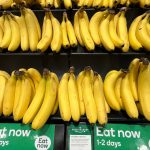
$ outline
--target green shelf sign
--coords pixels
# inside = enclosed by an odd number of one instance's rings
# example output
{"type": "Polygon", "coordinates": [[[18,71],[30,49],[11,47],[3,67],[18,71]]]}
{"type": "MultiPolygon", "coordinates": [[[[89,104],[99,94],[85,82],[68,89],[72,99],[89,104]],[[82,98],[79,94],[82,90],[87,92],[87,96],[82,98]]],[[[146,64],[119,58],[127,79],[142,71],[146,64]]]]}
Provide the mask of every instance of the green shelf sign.
{"type": "Polygon", "coordinates": [[[54,148],[54,141],[55,125],[46,125],[42,128],[38,130],[35,130],[31,129],[30,125],[24,125],[17,123],[18,124],[1,123],[0,126],[0,150],[53,150],[54,148]]]}
{"type": "Polygon", "coordinates": [[[141,125],[115,124],[107,124],[104,128],[100,126],[96,125],[95,124],[94,131],[94,149],[97,150],[136,150],[150,150],[150,125],[141,125]]]}

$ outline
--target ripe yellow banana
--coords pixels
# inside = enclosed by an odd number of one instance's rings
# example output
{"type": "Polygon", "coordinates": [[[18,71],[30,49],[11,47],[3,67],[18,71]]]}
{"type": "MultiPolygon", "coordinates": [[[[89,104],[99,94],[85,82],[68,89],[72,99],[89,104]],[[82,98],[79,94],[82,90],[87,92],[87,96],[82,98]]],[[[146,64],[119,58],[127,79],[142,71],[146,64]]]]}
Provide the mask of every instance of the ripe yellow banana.
{"type": "Polygon", "coordinates": [[[150,37],[150,17],[149,20],[146,25],[146,28],[149,35],[150,37]]]}
{"type": "Polygon", "coordinates": [[[109,31],[109,23],[111,16],[112,15],[107,15],[105,16],[104,16],[100,23],[99,28],[99,34],[102,44],[107,51],[114,51],[115,49],[114,43],[112,42],[109,31]]]}
{"type": "Polygon", "coordinates": [[[97,119],[97,111],[96,104],[94,98],[91,80],[90,73],[91,68],[86,68],[85,70],[85,74],[82,84],[83,97],[85,106],[86,114],[87,118],[89,122],[89,123],[93,124],[91,123],[96,123],[97,119]]]}
{"type": "Polygon", "coordinates": [[[51,21],[52,21],[53,35],[51,43],[51,48],[53,52],[59,52],[61,48],[62,42],[62,38],[61,29],[59,21],[55,18],[51,12],[50,13],[51,21]]]}
{"type": "Polygon", "coordinates": [[[4,9],[6,9],[10,8],[13,2],[13,0],[1,0],[0,2],[0,6],[4,9]]]}
{"type": "Polygon", "coordinates": [[[146,27],[147,21],[148,23],[149,14],[147,14],[144,19],[140,21],[137,27],[136,34],[137,38],[144,48],[148,51],[150,51],[150,43],[149,45],[150,41],[150,36],[148,34],[146,27]]]}
{"type": "Polygon", "coordinates": [[[136,36],[136,31],[138,27],[138,25],[139,23],[146,14],[145,12],[143,15],[141,15],[134,19],[134,20],[131,24],[129,30],[129,39],[130,45],[132,48],[132,49],[137,51],[141,49],[142,47],[141,43],[139,41],[136,36]]]}
{"type": "Polygon", "coordinates": [[[45,33],[44,31],[42,37],[37,46],[37,49],[41,51],[42,52],[46,51],[48,48],[51,42],[53,33],[52,29],[52,25],[50,17],[48,12],[45,13],[45,17],[44,21],[46,21],[42,24],[45,24],[45,33]]]}
{"type": "Polygon", "coordinates": [[[107,8],[108,6],[109,8],[109,1],[107,0],[103,0],[101,7],[107,8]]]}
{"type": "Polygon", "coordinates": [[[71,66],[70,70],[70,74],[68,82],[68,92],[70,105],[71,115],[73,120],[77,122],[78,120],[79,122],[80,116],[80,112],[79,101],[78,88],[77,90],[76,79],[74,74],[74,70],[71,66]]]}
{"type": "Polygon", "coordinates": [[[62,39],[62,44],[65,49],[69,48],[70,46],[70,45],[67,33],[67,28],[65,18],[65,13],[63,13],[63,19],[61,25],[62,39]]]}
{"type": "Polygon", "coordinates": [[[76,38],[74,29],[72,24],[70,20],[68,19],[67,14],[68,13],[64,13],[66,21],[66,25],[68,38],[70,43],[71,47],[76,47],[78,43],[77,44],[77,39],[76,38]]]}
{"type": "Polygon", "coordinates": [[[17,50],[17,49],[19,46],[21,41],[20,30],[18,23],[16,22],[14,18],[9,15],[8,16],[11,29],[11,39],[8,49],[8,51],[14,52],[13,51],[17,50]]]}
{"type": "Polygon", "coordinates": [[[110,113],[111,111],[110,107],[107,102],[105,98],[105,108],[107,113],[110,113]]]}
{"type": "Polygon", "coordinates": [[[107,9],[106,11],[100,11],[94,14],[90,20],[89,27],[91,35],[93,40],[96,45],[101,45],[101,40],[99,34],[99,26],[102,19],[104,15],[108,13],[107,9]]]}
{"type": "Polygon", "coordinates": [[[81,72],[80,72],[77,78],[77,85],[79,97],[79,102],[80,110],[80,114],[83,115],[85,114],[85,107],[83,98],[82,89],[82,85],[83,79],[85,75],[85,72],[83,71],[81,72]]]}
{"type": "Polygon", "coordinates": [[[84,0],[84,6],[87,7],[91,7],[93,3],[93,0],[84,0]]]}
{"type": "Polygon", "coordinates": [[[118,5],[117,0],[109,0],[109,8],[113,8],[116,7],[117,3],[118,5]]]}
{"type": "Polygon", "coordinates": [[[59,0],[54,0],[54,6],[55,8],[59,8],[61,5],[61,1],[59,0]]]}
{"type": "Polygon", "coordinates": [[[40,6],[44,8],[46,5],[46,1],[44,0],[38,0],[38,4],[42,5],[40,6]]]}
{"type": "Polygon", "coordinates": [[[55,115],[57,113],[59,105],[59,104],[57,97],[54,105],[53,110],[51,114],[51,115],[55,115]]]}
{"type": "Polygon", "coordinates": [[[3,102],[5,89],[7,82],[7,80],[4,76],[0,76],[0,90],[1,88],[0,93],[0,116],[3,112],[3,102]]]}
{"type": "Polygon", "coordinates": [[[120,111],[121,107],[119,103],[119,101],[116,96],[115,94],[115,90],[114,90],[116,82],[119,77],[123,75],[123,73],[120,69],[120,71],[113,70],[109,72],[108,72],[106,76],[105,75],[104,84],[104,91],[105,97],[107,102],[111,108],[117,111],[120,111]]]}
{"type": "Polygon", "coordinates": [[[78,7],[80,7],[84,6],[84,1],[86,0],[79,0],[77,4],[78,7]]]}
{"type": "Polygon", "coordinates": [[[45,124],[52,112],[55,104],[57,93],[58,85],[54,78],[49,75],[46,82],[46,87],[44,99],[41,107],[34,119],[32,123],[32,128],[37,130],[38,129],[39,129],[45,124]]]}
{"type": "Polygon", "coordinates": [[[66,9],[71,9],[72,7],[72,1],[70,0],[64,0],[63,3],[64,1],[64,5],[66,9]]]}
{"type": "Polygon", "coordinates": [[[93,5],[92,6],[96,8],[100,7],[102,4],[103,0],[93,0],[93,5]]]}
{"type": "Polygon", "coordinates": [[[78,41],[81,46],[84,46],[84,44],[81,36],[79,24],[79,16],[78,15],[79,11],[76,11],[76,12],[74,16],[74,29],[76,37],[78,41]]]}
{"type": "Polygon", "coordinates": [[[97,110],[97,114],[98,122],[102,125],[106,124],[108,121],[106,109],[105,105],[105,101],[103,89],[103,82],[101,76],[99,74],[95,73],[94,80],[94,97],[96,105],[97,110]]]}
{"type": "Polygon", "coordinates": [[[49,8],[53,7],[54,3],[54,0],[46,0],[46,7],[51,7],[49,8]]]}
{"type": "Polygon", "coordinates": [[[3,38],[1,42],[1,46],[0,44],[1,48],[4,48],[5,49],[6,47],[7,49],[11,41],[11,36],[12,36],[10,23],[8,17],[8,15],[5,15],[4,18],[5,18],[4,21],[4,34],[3,38]]]}
{"type": "Polygon", "coordinates": [[[144,117],[148,120],[150,120],[150,112],[149,108],[150,104],[149,100],[150,98],[150,81],[149,77],[150,73],[150,65],[148,60],[144,60],[141,64],[140,62],[140,70],[138,78],[138,91],[139,101],[141,105],[143,112],[144,117]]]}
{"type": "Polygon", "coordinates": [[[122,98],[125,109],[125,110],[130,118],[134,118],[137,119],[138,117],[138,110],[135,103],[133,96],[131,92],[129,81],[129,79],[128,72],[122,80],[121,85],[121,98],[122,98]]]}
{"type": "Polygon", "coordinates": [[[137,87],[137,83],[139,71],[140,59],[136,58],[134,59],[133,59],[129,66],[129,82],[131,90],[133,96],[135,101],[138,101],[138,96],[137,87]]]}
{"type": "Polygon", "coordinates": [[[23,117],[23,123],[26,124],[31,123],[32,120],[33,122],[33,120],[42,104],[45,92],[46,84],[46,80],[47,76],[46,78],[47,74],[46,76],[44,72],[43,74],[44,74],[40,82],[39,83],[38,87],[36,91],[36,93],[29,107],[25,113],[23,117]]]}
{"type": "Polygon", "coordinates": [[[16,81],[16,76],[14,75],[14,71],[11,75],[11,76],[8,80],[6,86],[4,94],[3,107],[3,112],[4,116],[8,116],[12,114],[13,110],[14,101],[15,97],[15,93],[16,81]]]}
{"type": "Polygon", "coordinates": [[[118,34],[121,39],[124,43],[124,47],[123,45],[122,50],[124,52],[128,52],[129,48],[129,44],[128,33],[127,25],[127,21],[125,17],[125,10],[122,10],[120,16],[118,20],[117,29],[118,34]]]}
{"type": "Polygon", "coordinates": [[[0,76],[2,76],[6,78],[8,80],[10,77],[10,75],[5,71],[0,70],[0,76]]]}
{"type": "Polygon", "coordinates": [[[21,87],[21,91],[19,100],[16,108],[13,114],[14,116],[14,120],[17,121],[21,119],[22,119],[22,118],[24,115],[26,111],[27,110],[30,103],[32,93],[30,92],[32,92],[32,88],[29,79],[28,81],[28,77],[23,76],[21,87]]]}
{"type": "Polygon", "coordinates": [[[93,51],[95,49],[95,45],[90,33],[89,28],[89,24],[87,24],[87,20],[84,14],[84,11],[80,10],[82,11],[79,11],[79,25],[80,29],[81,37],[84,43],[84,44],[88,51],[93,51]]]}
{"type": "Polygon", "coordinates": [[[29,68],[27,71],[27,73],[31,76],[32,80],[33,78],[39,82],[40,82],[41,78],[42,78],[40,73],[37,69],[33,68],[29,68]]]}

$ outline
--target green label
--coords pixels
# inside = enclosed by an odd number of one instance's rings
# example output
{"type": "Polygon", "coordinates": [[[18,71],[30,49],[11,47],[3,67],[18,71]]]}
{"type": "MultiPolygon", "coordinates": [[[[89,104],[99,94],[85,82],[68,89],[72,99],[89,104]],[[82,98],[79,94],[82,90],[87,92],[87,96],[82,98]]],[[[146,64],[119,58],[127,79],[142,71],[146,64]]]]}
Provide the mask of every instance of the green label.
{"type": "Polygon", "coordinates": [[[92,150],[92,130],[90,125],[81,124],[77,125],[70,124],[72,125],[68,126],[68,138],[69,138],[68,142],[69,140],[68,144],[69,150],[92,150]]]}
{"type": "Polygon", "coordinates": [[[94,144],[95,150],[110,150],[114,149],[121,150],[150,150],[150,125],[137,125],[119,124],[107,124],[104,128],[99,126],[98,125],[94,127],[94,144]]]}
{"type": "Polygon", "coordinates": [[[41,129],[36,131],[36,130],[31,129],[30,125],[14,124],[1,123],[0,126],[0,149],[3,150],[41,150],[53,150],[54,144],[54,138],[55,126],[53,125],[46,125],[41,129]]]}

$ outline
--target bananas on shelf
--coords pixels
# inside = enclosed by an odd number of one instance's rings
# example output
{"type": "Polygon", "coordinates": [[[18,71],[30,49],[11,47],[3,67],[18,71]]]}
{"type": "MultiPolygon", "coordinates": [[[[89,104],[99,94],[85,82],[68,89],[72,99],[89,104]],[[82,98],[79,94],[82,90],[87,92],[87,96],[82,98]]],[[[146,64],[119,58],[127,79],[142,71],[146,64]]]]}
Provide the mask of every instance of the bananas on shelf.
{"type": "Polygon", "coordinates": [[[145,12],[145,13],[141,15],[134,19],[134,20],[131,24],[130,28],[129,29],[129,38],[130,44],[133,50],[138,51],[142,48],[143,48],[148,51],[150,51],[150,44],[149,46],[150,38],[150,21],[149,23],[150,18],[150,14],[149,12],[145,12]]]}

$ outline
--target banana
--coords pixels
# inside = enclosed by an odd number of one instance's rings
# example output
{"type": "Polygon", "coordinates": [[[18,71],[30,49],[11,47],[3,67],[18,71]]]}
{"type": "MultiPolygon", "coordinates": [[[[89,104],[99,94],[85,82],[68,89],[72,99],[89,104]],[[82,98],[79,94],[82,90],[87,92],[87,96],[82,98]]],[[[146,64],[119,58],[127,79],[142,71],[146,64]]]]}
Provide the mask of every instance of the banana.
{"type": "Polygon", "coordinates": [[[122,110],[124,110],[124,106],[121,96],[120,92],[121,90],[121,83],[123,78],[121,75],[117,80],[115,85],[114,90],[116,97],[122,110]]]}
{"type": "Polygon", "coordinates": [[[65,20],[65,13],[63,13],[63,19],[61,25],[62,39],[62,44],[65,49],[69,48],[70,46],[69,40],[67,34],[67,28],[65,20]]]}
{"type": "Polygon", "coordinates": [[[10,43],[8,47],[8,51],[12,52],[16,50],[17,50],[17,49],[19,46],[21,41],[20,32],[19,26],[17,22],[16,22],[14,18],[9,15],[8,16],[11,28],[11,39],[10,43]]]}
{"type": "Polygon", "coordinates": [[[2,76],[6,78],[8,80],[10,77],[10,75],[5,71],[0,70],[0,76],[2,76]]]}
{"type": "Polygon", "coordinates": [[[14,119],[15,121],[19,121],[24,115],[26,111],[27,110],[30,103],[32,93],[30,92],[32,92],[32,88],[29,79],[28,81],[28,77],[23,76],[21,87],[21,91],[19,100],[16,108],[13,114],[14,115],[14,119]]]}
{"type": "Polygon", "coordinates": [[[127,113],[130,118],[134,118],[137,119],[138,117],[138,112],[133,96],[131,92],[129,81],[129,77],[128,72],[122,80],[121,85],[121,92],[120,90],[121,94],[121,97],[123,101],[124,106],[127,113]]]}
{"type": "Polygon", "coordinates": [[[56,97],[56,101],[54,105],[53,110],[51,114],[51,115],[55,115],[57,113],[59,105],[58,100],[56,97]]]}
{"type": "Polygon", "coordinates": [[[95,8],[97,8],[101,6],[103,1],[104,0],[93,0],[93,5],[91,5],[95,8]]]}
{"type": "Polygon", "coordinates": [[[95,49],[95,45],[90,33],[89,28],[89,24],[87,24],[87,20],[84,14],[84,11],[82,10],[80,11],[79,12],[79,25],[80,29],[81,37],[84,43],[84,44],[88,51],[93,51],[95,49]]]}
{"type": "Polygon", "coordinates": [[[80,32],[79,21],[79,16],[78,15],[79,11],[76,11],[76,12],[74,16],[74,29],[76,37],[78,41],[81,46],[85,46],[84,45],[80,32]]]}
{"type": "Polygon", "coordinates": [[[43,9],[46,5],[46,1],[44,0],[38,0],[38,4],[40,4],[43,9]]]}
{"type": "Polygon", "coordinates": [[[68,82],[68,91],[70,92],[68,92],[70,107],[72,119],[76,122],[78,122],[80,118],[80,113],[79,100],[79,96],[77,87],[76,83],[76,79],[74,73],[74,68],[72,67],[71,66],[69,72],[70,74],[68,82]]]}
{"type": "Polygon", "coordinates": [[[51,12],[50,11],[50,15],[52,23],[53,35],[51,43],[51,48],[53,52],[59,52],[61,48],[62,42],[62,37],[60,24],[58,20],[53,16],[51,12]]]}
{"type": "Polygon", "coordinates": [[[116,82],[119,77],[123,75],[123,73],[120,69],[120,71],[113,70],[109,72],[108,72],[106,76],[105,75],[104,84],[104,91],[105,97],[107,102],[111,108],[117,111],[120,111],[121,107],[119,103],[119,101],[116,96],[115,93],[114,89],[115,87],[116,82]]]}
{"type": "Polygon", "coordinates": [[[99,28],[99,34],[102,44],[107,51],[114,51],[115,49],[115,47],[111,39],[109,31],[109,23],[111,15],[107,15],[106,17],[105,15],[100,23],[99,28]]]}
{"type": "Polygon", "coordinates": [[[0,76],[0,90],[1,88],[0,93],[0,116],[3,112],[3,102],[5,89],[7,82],[7,80],[4,76],[0,76]]]}
{"type": "Polygon", "coordinates": [[[112,8],[116,6],[114,5],[118,2],[115,0],[109,0],[109,8],[112,8]]]}
{"type": "Polygon", "coordinates": [[[137,87],[137,83],[139,71],[140,59],[136,58],[130,63],[129,68],[129,82],[131,91],[135,101],[138,101],[138,96],[137,87]]]}
{"type": "Polygon", "coordinates": [[[37,80],[35,81],[40,82],[41,78],[42,78],[40,73],[37,69],[33,68],[29,68],[27,71],[27,72],[30,76],[31,78],[37,80]]]}
{"type": "Polygon", "coordinates": [[[78,7],[80,7],[84,6],[84,1],[86,0],[79,0],[77,4],[78,7]]]}
{"type": "Polygon", "coordinates": [[[107,0],[103,0],[101,7],[107,8],[109,5],[109,1],[107,0]]]}
{"type": "Polygon", "coordinates": [[[22,12],[20,18],[19,16],[15,16],[14,14],[14,17],[19,26],[20,33],[21,43],[21,47],[22,51],[28,51],[29,49],[29,34],[27,30],[27,25],[26,24],[24,14],[23,16],[22,12]]]}
{"type": "Polygon", "coordinates": [[[94,99],[93,90],[91,84],[92,84],[91,81],[90,73],[91,67],[90,69],[89,67],[85,69],[85,74],[82,84],[83,97],[85,106],[86,114],[88,120],[90,124],[96,123],[97,119],[97,111],[96,104],[94,99]]]}
{"type": "Polygon", "coordinates": [[[49,8],[53,7],[54,3],[54,0],[46,0],[46,7],[51,7],[49,8]]]}
{"type": "Polygon", "coordinates": [[[13,0],[1,0],[0,2],[0,6],[4,9],[6,9],[10,8],[13,2],[13,0]]]}
{"type": "Polygon", "coordinates": [[[150,37],[150,17],[149,20],[146,25],[146,28],[149,35],[150,37]]]}
{"type": "Polygon", "coordinates": [[[66,9],[71,9],[72,7],[72,1],[70,0],[64,0],[63,3],[64,1],[64,5],[66,9]]]}
{"type": "Polygon", "coordinates": [[[52,25],[50,17],[48,12],[46,12],[45,15],[45,20],[44,18],[45,22],[45,32],[43,32],[44,34],[43,33],[42,37],[37,46],[37,49],[41,51],[42,52],[46,51],[48,48],[51,42],[53,33],[52,29],[52,25]]]}
{"type": "Polygon", "coordinates": [[[89,8],[90,7],[92,6],[93,2],[93,0],[85,0],[84,2],[84,6],[89,8]]]}
{"type": "Polygon", "coordinates": [[[66,21],[66,25],[68,38],[70,43],[71,47],[76,47],[78,43],[77,44],[77,39],[76,38],[74,29],[72,24],[68,18],[67,13],[64,13],[64,14],[66,21]]]}
{"type": "Polygon", "coordinates": [[[146,14],[145,12],[143,15],[141,15],[134,19],[134,20],[131,24],[129,30],[129,38],[130,46],[131,46],[133,50],[137,51],[141,49],[142,47],[141,43],[139,42],[136,36],[136,31],[139,23],[146,14]]]}
{"type": "Polygon", "coordinates": [[[26,124],[31,123],[35,117],[38,111],[42,104],[45,93],[46,84],[47,72],[44,71],[43,74],[43,76],[39,83],[38,87],[36,91],[36,93],[30,105],[25,113],[23,117],[23,123],[26,124]]]}
{"type": "Polygon", "coordinates": [[[55,8],[59,8],[61,5],[61,1],[59,0],[54,0],[54,6],[55,8]]]}
{"type": "Polygon", "coordinates": [[[2,29],[4,33],[4,28],[3,30],[4,26],[4,18],[5,18],[3,14],[0,18],[0,26],[2,29]]]}
{"type": "Polygon", "coordinates": [[[31,13],[28,12],[27,9],[24,9],[24,13],[23,11],[25,19],[25,21],[27,26],[27,30],[30,35],[29,38],[29,46],[31,51],[33,52],[37,50],[37,45],[39,40],[38,33],[35,21],[33,18],[33,15],[32,17],[31,13]]]}
{"type": "Polygon", "coordinates": [[[98,122],[102,125],[106,124],[108,121],[106,109],[105,105],[105,101],[103,89],[103,82],[101,76],[97,73],[95,73],[94,80],[94,97],[97,109],[97,114],[98,122]]]}
{"type": "Polygon", "coordinates": [[[125,5],[127,1],[128,0],[121,0],[120,3],[121,5],[125,5]]]}
{"type": "Polygon", "coordinates": [[[68,87],[69,73],[65,73],[62,77],[62,78],[59,85],[58,91],[58,95],[59,107],[61,118],[65,121],[70,121],[71,117],[71,112],[69,100],[69,94],[68,87]]]}
{"type": "Polygon", "coordinates": [[[118,34],[121,39],[124,43],[124,47],[123,45],[122,50],[124,52],[128,52],[129,48],[129,44],[128,33],[127,25],[127,21],[125,17],[125,10],[122,10],[120,16],[118,20],[117,29],[118,34]]]}
{"type": "Polygon", "coordinates": [[[79,102],[80,110],[80,114],[83,115],[85,114],[85,107],[83,98],[82,89],[82,85],[83,79],[85,75],[85,72],[83,71],[81,72],[80,72],[77,78],[77,85],[79,97],[79,102]]]}
{"type": "Polygon", "coordinates": [[[94,14],[90,20],[89,27],[91,35],[93,40],[96,45],[101,45],[101,40],[99,34],[99,26],[102,19],[104,15],[108,13],[107,9],[106,11],[100,11],[94,14]]]}
{"type": "Polygon", "coordinates": [[[109,31],[111,39],[113,42],[115,46],[115,47],[120,48],[124,46],[124,43],[120,37],[118,36],[117,31],[116,25],[118,21],[119,15],[118,17],[118,13],[117,15],[113,16],[110,21],[109,24],[109,31]]]}
{"type": "Polygon", "coordinates": [[[150,43],[149,45],[150,41],[150,38],[147,31],[146,27],[147,21],[148,23],[149,14],[147,14],[144,19],[140,21],[137,27],[136,34],[137,38],[144,48],[148,51],[150,51],[150,43]]]}
{"type": "Polygon", "coordinates": [[[36,129],[40,129],[46,122],[51,114],[53,110],[53,108],[55,104],[57,93],[58,85],[54,78],[49,75],[46,82],[46,87],[44,99],[41,107],[34,119],[32,123],[32,128],[38,130],[36,129]]]}
{"type": "Polygon", "coordinates": [[[150,72],[150,65],[148,60],[146,59],[141,63],[140,64],[140,70],[138,78],[138,91],[139,101],[141,105],[141,109],[142,107],[144,117],[148,120],[150,120],[150,112],[149,108],[150,104],[149,102],[150,94],[149,95],[150,91],[150,82],[149,78],[150,72]]]}
{"type": "Polygon", "coordinates": [[[105,108],[107,113],[110,113],[111,111],[111,110],[105,98],[105,108]]]}
{"type": "Polygon", "coordinates": [[[3,30],[0,25],[0,44],[2,42],[3,36],[4,35],[3,30]]]}
{"type": "Polygon", "coordinates": [[[146,6],[146,2],[145,4],[146,0],[140,0],[139,3],[141,8],[145,8],[146,6]]]}
{"type": "Polygon", "coordinates": [[[8,17],[8,15],[5,15],[4,18],[5,18],[4,21],[4,33],[1,43],[0,47],[1,45],[1,48],[5,48],[4,49],[8,48],[9,45],[11,41],[11,36],[12,36],[10,23],[8,17]]]}
{"type": "Polygon", "coordinates": [[[12,114],[13,110],[14,101],[15,95],[16,79],[16,75],[15,77],[14,72],[12,72],[11,77],[8,79],[5,89],[3,103],[3,112],[4,116],[8,116],[12,114]]]}

